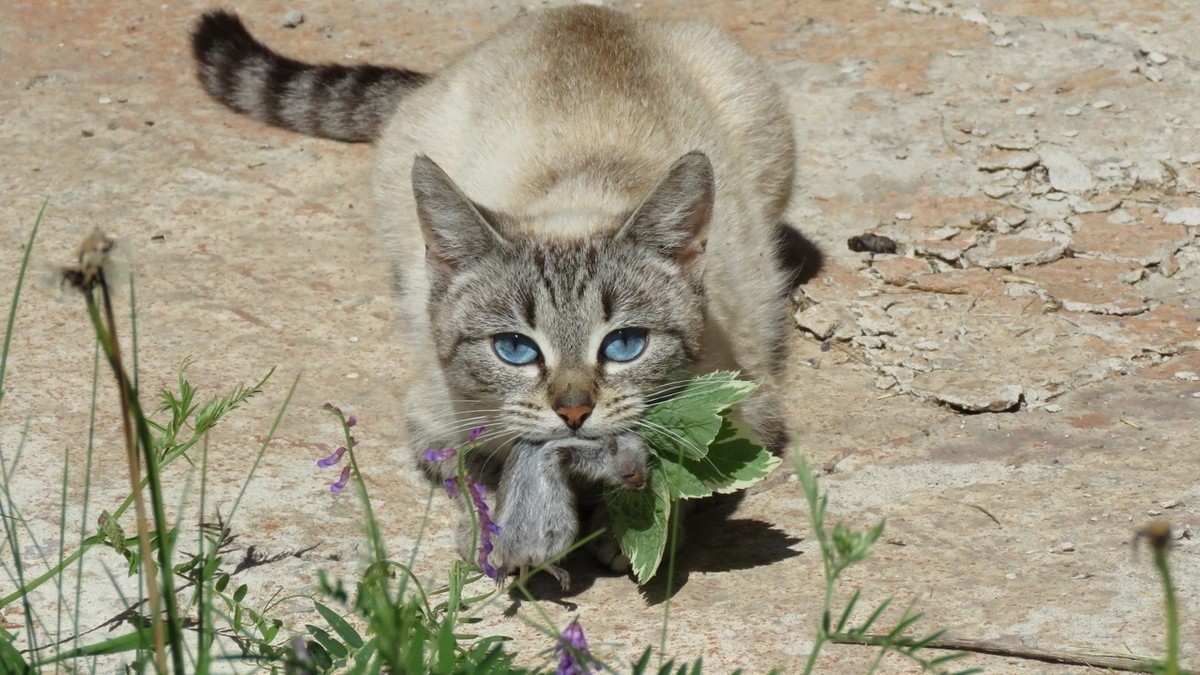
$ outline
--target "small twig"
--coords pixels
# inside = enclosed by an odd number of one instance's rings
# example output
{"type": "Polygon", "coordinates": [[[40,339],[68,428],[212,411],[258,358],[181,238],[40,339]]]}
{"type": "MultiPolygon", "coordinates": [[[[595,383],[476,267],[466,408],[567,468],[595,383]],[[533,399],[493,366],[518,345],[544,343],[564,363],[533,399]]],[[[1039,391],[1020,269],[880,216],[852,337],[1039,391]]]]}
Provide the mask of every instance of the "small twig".
{"type": "Polygon", "coordinates": [[[1140,431],[1143,430],[1143,427],[1136,423],[1132,422],[1122,416],[1119,420],[1120,422],[1140,431]]]}
{"type": "Polygon", "coordinates": [[[979,511],[984,514],[992,520],[997,525],[1002,527],[1002,523],[991,513],[986,509],[976,504],[968,503],[966,505],[979,511]]]}
{"type": "Polygon", "coordinates": [[[959,295],[969,295],[969,290],[963,287],[941,287],[931,286],[917,282],[906,280],[893,280],[883,279],[884,284],[908,290],[933,293],[959,295]]]}
{"type": "MultiPolygon", "coordinates": [[[[1069,651],[1019,647],[995,641],[951,638],[940,638],[922,645],[926,649],[939,649],[983,654],[1068,665],[1095,667],[1128,672],[1154,673],[1159,662],[1147,658],[1118,655],[1092,655],[1069,651]]],[[[829,641],[840,644],[851,644],[867,646],[881,646],[886,644],[898,647],[916,645],[916,640],[871,634],[857,635],[834,633],[829,636],[829,641]]]]}

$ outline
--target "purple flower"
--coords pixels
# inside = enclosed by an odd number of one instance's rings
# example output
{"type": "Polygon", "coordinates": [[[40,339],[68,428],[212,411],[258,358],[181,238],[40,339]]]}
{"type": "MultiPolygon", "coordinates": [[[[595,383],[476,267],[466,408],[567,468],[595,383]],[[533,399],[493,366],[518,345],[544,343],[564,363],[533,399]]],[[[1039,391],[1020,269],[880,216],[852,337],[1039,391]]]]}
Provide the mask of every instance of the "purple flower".
{"type": "Polygon", "coordinates": [[[330,486],[331,492],[336,493],[340,492],[347,485],[351,472],[351,467],[348,465],[343,468],[339,479],[330,486]]]}
{"type": "Polygon", "coordinates": [[[453,478],[448,478],[443,481],[444,488],[445,488],[448,495],[451,499],[457,499],[460,494],[459,485],[457,477],[451,477],[453,478]]]}
{"type": "Polygon", "coordinates": [[[439,462],[447,460],[456,456],[457,452],[456,448],[448,448],[450,447],[437,451],[428,448],[423,454],[423,458],[428,462],[439,462]]]}
{"type": "Polygon", "coordinates": [[[345,422],[346,427],[354,427],[357,423],[357,417],[354,415],[350,415],[345,422]]]}
{"type": "Polygon", "coordinates": [[[486,426],[480,426],[471,430],[469,434],[469,441],[474,442],[478,440],[486,431],[486,426]]]}
{"type": "Polygon", "coordinates": [[[487,577],[498,580],[498,571],[489,561],[490,554],[494,549],[493,536],[498,536],[501,532],[500,527],[491,520],[488,506],[484,497],[484,487],[468,477],[467,484],[473,503],[478,515],[481,530],[480,535],[481,543],[477,563],[487,577]]]}
{"type": "Polygon", "coordinates": [[[338,447],[330,456],[317,461],[317,466],[321,468],[326,468],[338,463],[347,450],[345,447],[338,447]]]}
{"type": "Polygon", "coordinates": [[[582,628],[577,620],[573,620],[563,631],[555,651],[561,655],[556,675],[585,675],[595,669],[586,663],[592,659],[582,628]]]}

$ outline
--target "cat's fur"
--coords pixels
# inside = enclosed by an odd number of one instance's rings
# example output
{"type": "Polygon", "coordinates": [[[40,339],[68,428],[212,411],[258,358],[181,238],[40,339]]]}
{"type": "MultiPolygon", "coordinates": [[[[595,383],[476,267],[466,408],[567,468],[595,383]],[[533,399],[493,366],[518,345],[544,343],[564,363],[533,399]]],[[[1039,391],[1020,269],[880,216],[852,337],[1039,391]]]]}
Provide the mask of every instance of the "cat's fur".
{"type": "Polygon", "coordinates": [[[429,356],[411,381],[405,413],[412,450],[459,443],[470,428],[484,424],[492,441],[472,471],[494,487],[510,439],[601,438],[639,429],[639,415],[650,399],[669,395],[692,373],[735,369],[763,383],[739,413],[776,452],[787,441],[775,385],[785,363],[787,278],[776,262],[777,227],[791,194],[794,170],[793,136],[785,103],[759,63],[712,26],[643,20],[601,7],[579,6],[525,14],[436,74],[366,67],[310,66],[279,56],[253,39],[234,15],[206,14],[193,37],[201,82],[213,97],[261,120],[307,133],[378,144],[374,175],[375,221],[394,257],[409,350],[429,356]],[[604,335],[623,326],[649,330],[646,352],[628,364],[606,361],[598,355],[604,335]],[[529,366],[511,366],[498,359],[491,336],[516,332],[535,339],[542,356],[529,366]],[[561,409],[590,407],[590,415],[577,430],[565,425],[561,409]]]}

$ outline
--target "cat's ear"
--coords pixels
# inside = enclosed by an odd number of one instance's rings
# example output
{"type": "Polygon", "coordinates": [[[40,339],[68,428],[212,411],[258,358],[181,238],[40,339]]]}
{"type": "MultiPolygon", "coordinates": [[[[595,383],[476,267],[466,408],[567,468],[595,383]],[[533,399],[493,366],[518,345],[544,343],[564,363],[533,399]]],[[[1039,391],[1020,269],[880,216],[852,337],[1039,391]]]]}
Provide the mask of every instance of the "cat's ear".
{"type": "Polygon", "coordinates": [[[506,244],[504,238],[490,225],[477,206],[468,199],[440,166],[426,156],[418,155],[414,161],[411,177],[418,218],[426,244],[427,260],[439,272],[452,273],[468,262],[478,259],[493,249],[506,244]]]}
{"type": "Polygon", "coordinates": [[[620,229],[616,236],[628,238],[667,257],[687,265],[703,256],[712,212],[715,192],[712,164],[703,152],[691,152],[678,159],[620,229]]]}

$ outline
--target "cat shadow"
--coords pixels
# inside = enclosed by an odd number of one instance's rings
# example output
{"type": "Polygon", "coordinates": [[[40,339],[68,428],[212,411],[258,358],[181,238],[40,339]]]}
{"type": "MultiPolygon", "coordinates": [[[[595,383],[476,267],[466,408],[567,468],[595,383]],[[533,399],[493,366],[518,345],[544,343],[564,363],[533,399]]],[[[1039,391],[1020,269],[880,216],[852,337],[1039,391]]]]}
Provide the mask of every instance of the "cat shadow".
{"type": "Polygon", "coordinates": [[[802,554],[792,548],[803,540],[779,529],[771,523],[754,519],[732,517],[743,495],[739,494],[714,507],[706,508],[689,514],[687,531],[682,547],[677,551],[673,576],[668,574],[668,562],[665,557],[659,572],[639,590],[648,605],[658,605],[677,594],[688,583],[691,573],[722,573],[771,565],[802,554]]]}
{"type": "Polygon", "coordinates": [[[782,221],[776,225],[777,246],[776,253],[777,262],[788,274],[789,283],[787,289],[789,294],[799,286],[815,278],[824,265],[824,256],[818,246],[787,222],[782,221]]]}

